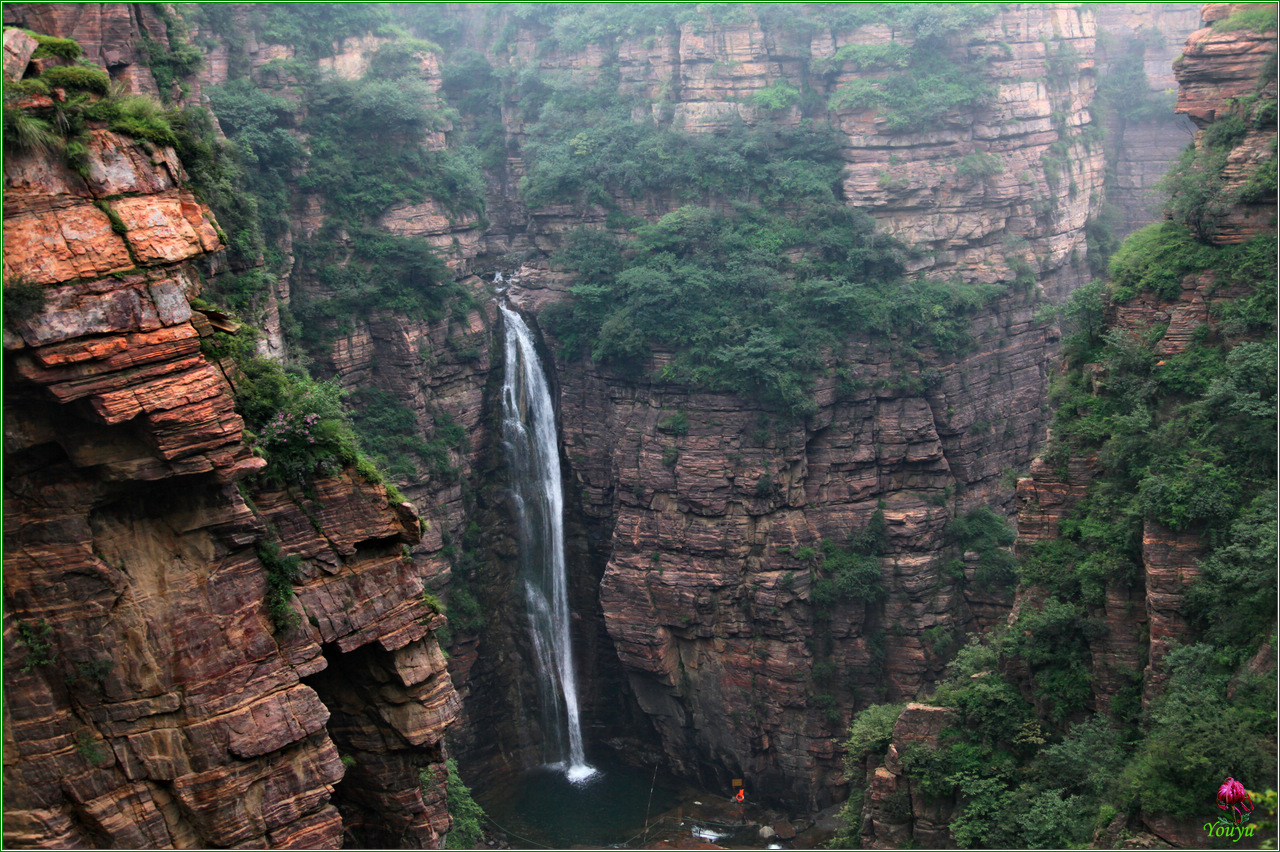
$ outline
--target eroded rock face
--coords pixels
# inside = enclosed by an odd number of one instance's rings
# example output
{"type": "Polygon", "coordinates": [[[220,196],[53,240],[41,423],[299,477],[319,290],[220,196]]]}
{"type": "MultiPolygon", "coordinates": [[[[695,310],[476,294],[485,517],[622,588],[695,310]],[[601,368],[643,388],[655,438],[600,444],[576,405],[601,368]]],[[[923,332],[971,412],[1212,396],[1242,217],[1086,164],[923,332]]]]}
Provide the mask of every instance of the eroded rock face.
{"type": "MultiPolygon", "coordinates": [[[[946,367],[935,390],[921,396],[869,388],[842,398],[832,381],[817,384],[818,414],[803,423],[788,423],[735,397],[625,381],[580,362],[561,364],[561,415],[566,452],[586,516],[612,519],[611,551],[599,593],[604,618],[640,705],[658,724],[668,761],[711,782],[721,772],[744,773],[781,798],[824,800],[842,784],[840,761],[832,745],[856,704],[911,696],[939,673],[949,636],[991,624],[1008,608],[1007,596],[941,573],[946,524],[955,513],[985,500],[1001,471],[1036,441],[1041,413],[1034,393],[1014,379],[1019,362],[1035,385],[1050,335],[1021,309],[993,319],[991,351],[946,367]],[[842,544],[868,524],[881,501],[889,534],[881,581],[889,597],[883,605],[841,604],[820,624],[811,599],[811,564],[796,555],[826,539],[842,544]],[[997,416],[1007,416],[999,434],[985,437],[987,456],[957,424],[997,416]],[[664,426],[677,411],[687,420],[687,434],[664,426]],[[823,709],[817,694],[826,693],[835,713],[823,709]]],[[[868,350],[856,364],[871,386],[891,372],[884,354],[868,350]]]]}
{"type": "MultiPolygon", "coordinates": [[[[854,709],[872,701],[911,698],[938,674],[950,637],[994,624],[1008,613],[1008,594],[976,586],[973,554],[958,553],[963,576],[943,574],[947,522],[955,515],[986,502],[1008,509],[1000,474],[1026,465],[1044,432],[1044,400],[1057,331],[1032,319],[1032,293],[1012,291],[974,324],[975,351],[954,360],[935,358],[926,391],[895,390],[889,352],[863,345],[841,355],[841,366],[857,372],[864,390],[841,396],[833,380],[815,384],[819,413],[803,423],[786,423],[742,399],[631,380],[579,361],[558,363],[564,449],[585,516],[613,525],[600,596],[604,618],[639,704],[657,725],[668,762],[712,783],[744,773],[781,798],[827,804],[844,781],[832,743],[854,709]],[[889,553],[882,563],[885,604],[842,603],[828,622],[815,620],[810,565],[794,555],[827,540],[842,543],[867,523],[883,501],[889,553]],[[688,422],[687,435],[662,426],[678,411],[688,422]]],[[[969,51],[988,51],[994,101],[927,133],[894,132],[873,112],[836,113],[833,118],[848,138],[845,196],[907,240],[932,247],[918,274],[957,274],[969,281],[1010,281],[1015,256],[1036,270],[1036,293],[1063,294],[1083,273],[1083,225],[1102,189],[1102,149],[1087,145],[1095,31],[1092,17],[1067,6],[1008,9],[974,34],[969,51]],[[979,182],[956,176],[956,161],[979,150],[1000,159],[1000,170],[979,182]],[[1046,177],[1045,154],[1065,142],[1068,152],[1056,186],[1046,177]],[[1034,209],[1053,194],[1052,214],[1034,209]]],[[[850,44],[888,39],[872,26],[825,43],[793,44],[746,23],[693,29],[643,47],[620,42],[619,60],[635,70],[630,85],[659,86],[665,73],[680,78],[675,113],[687,131],[710,131],[733,118],[756,119],[748,95],[780,79],[797,84],[800,65],[850,44]]],[[[531,264],[507,296],[528,310],[539,311],[557,299],[566,281],[531,264]]],[[[590,56],[552,53],[539,59],[551,68],[590,69],[590,56]]],[[[568,226],[571,211],[542,209],[535,216],[543,230],[568,226]]],[[[850,67],[838,71],[831,87],[854,78],[850,67]]],[[[656,375],[665,357],[659,352],[645,372],[656,375]]],[[[594,224],[595,210],[578,220],[594,224]]]]}
{"type": "MultiPolygon", "coordinates": [[[[1101,710],[1125,688],[1139,688],[1144,709],[1161,693],[1166,677],[1164,658],[1191,635],[1186,593],[1201,573],[1198,561],[1207,546],[1203,529],[1171,530],[1148,518],[1143,520],[1139,578],[1133,586],[1109,579],[1103,604],[1090,608],[1090,616],[1106,627],[1089,640],[1092,668],[1090,682],[1093,704],[1101,710]]],[[[1263,69],[1267,56],[1275,51],[1275,32],[1219,31],[1206,27],[1188,37],[1184,57],[1173,65],[1179,83],[1178,110],[1197,124],[1196,145],[1215,121],[1241,114],[1233,100],[1259,94],[1274,97],[1274,80],[1263,69]]],[[[1165,332],[1151,350],[1161,359],[1183,353],[1193,344],[1198,327],[1219,335],[1223,307],[1248,294],[1249,285],[1220,283],[1213,271],[1185,276],[1174,299],[1143,291],[1125,303],[1107,307],[1106,328],[1124,331],[1138,339],[1160,327],[1165,332]]],[[[1057,537],[1059,522],[1087,495],[1090,484],[1100,473],[1097,457],[1072,458],[1059,470],[1039,458],[1032,464],[1029,477],[1018,480],[1018,549],[1057,537]]],[[[1131,816],[1121,815],[1100,831],[1094,842],[1107,845],[1131,836],[1130,843],[1146,846],[1193,846],[1203,842],[1203,823],[1143,811],[1131,816]]],[[[1247,113],[1248,128],[1229,156],[1222,177],[1236,189],[1259,160],[1259,146],[1273,144],[1275,128],[1247,113]]],[[[1219,244],[1239,242],[1262,231],[1274,231],[1274,212],[1263,226],[1259,215],[1268,206],[1247,202],[1227,211],[1217,232],[1204,235],[1219,244]]],[[[1205,24],[1225,18],[1250,4],[1206,4],[1203,9],[1205,24]]],[[[1015,608],[1041,605],[1048,593],[1035,587],[1020,588],[1015,608]]],[[[1083,371],[1095,387],[1107,380],[1104,364],[1086,364],[1083,371]]],[[[1268,659],[1272,652],[1265,644],[1257,659],[1268,659]]],[[[1010,672],[1025,681],[1028,672],[1010,672]]]]}
{"type": "Polygon", "coordinates": [[[191,261],[220,246],[213,217],[181,187],[185,177],[171,149],[147,155],[122,136],[93,130],[88,180],[32,156],[6,157],[5,286],[37,286],[45,302],[5,329],[5,843],[16,847],[213,846],[338,847],[345,837],[439,847],[450,823],[443,797],[443,734],[459,706],[433,633],[444,621],[422,603],[423,572],[408,553],[421,536],[412,506],[389,507],[385,489],[349,472],[313,484],[310,495],[254,492],[244,481],[266,463],[247,448],[222,365],[207,362],[199,348],[211,322],[187,303],[200,289],[191,261]],[[299,623],[291,629],[274,628],[264,603],[269,571],[254,544],[277,538],[282,554],[302,560],[293,604],[299,623]],[[117,227],[95,201],[112,205],[117,227]]]}
{"type": "MultiPolygon", "coordinates": [[[[1195,141],[1198,149],[1205,147],[1205,132],[1214,122],[1233,117],[1244,120],[1244,135],[1234,143],[1221,174],[1224,196],[1233,200],[1207,236],[1218,245],[1244,242],[1254,236],[1274,230],[1276,207],[1274,192],[1263,192],[1259,196],[1240,199],[1236,195],[1260,164],[1275,157],[1276,116],[1263,117],[1247,103],[1276,98],[1276,77],[1266,64],[1276,51],[1276,29],[1259,32],[1245,29],[1218,31],[1207,25],[1189,36],[1182,58],[1173,66],[1179,85],[1177,112],[1187,115],[1197,126],[1195,141]]],[[[1204,23],[1209,24],[1250,8],[1273,9],[1269,4],[1205,4],[1204,23]]]]}

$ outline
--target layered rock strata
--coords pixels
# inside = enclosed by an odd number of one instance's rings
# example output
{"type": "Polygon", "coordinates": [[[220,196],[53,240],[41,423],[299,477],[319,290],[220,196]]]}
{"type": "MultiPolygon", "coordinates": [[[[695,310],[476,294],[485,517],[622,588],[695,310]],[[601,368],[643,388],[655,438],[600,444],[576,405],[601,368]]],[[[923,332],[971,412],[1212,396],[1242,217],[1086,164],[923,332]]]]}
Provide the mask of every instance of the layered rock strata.
{"type": "MultiPolygon", "coordinates": [[[[1186,592],[1202,572],[1198,560],[1207,546],[1201,529],[1171,530],[1149,518],[1142,525],[1139,583],[1133,586],[1108,580],[1104,604],[1089,613],[1106,628],[1090,641],[1092,700],[1100,711],[1123,689],[1139,686],[1144,708],[1159,695],[1167,675],[1162,665],[1165,656],[1190,636],[1186,592]]],[[[1205,133],[1218,119],[1243,118],[1244,132],[1234,142],[1222,174],[1226,197],[1236,200],[1206,238],[1218,244],[1234,243],[1274,230],[1274,199],[1240,201],[1236,192],[1263,161],[1274,154],[1275,124],[1253,108],[1252,102],[1275,97],[1274,74],[1266,70],[1276,49],[1276,31],[1222,30],[1206,27],[1193,33],[1174,68],[1180,87],[1176,108],[1196,123],[1196,147],[1203,147],[1205,133]]],[[[1149,339],[1154,332],[1163,331],[1151,350],[1161,359],[1187,351],[1200,334],[1218,335],[1224,307],[1249,294],[1248,284],[1222,284],[1213,271],[1185,276],[1175,299],[1144,292],[1122,304],[1108,306],[1105,327],[1127,332],[1136,339],[1149,339]]],[[[1059,520],[1070,513],[1098,474],[1097,458],[1071,459],[1066,470],[1056,470],[1042,460],[1033,463],[1029,476],[1018,481],[1018,525],[1020,549],[1057,536],[1059,520]]],[[[1098,833],[1097,843],[1110,844],[1129,836],[1142,845],[1194,846],[1203,843],[1202,821],[1143,812],[1129,818],[1122,814],[1098,833]]],[[[1259,4],[1207,4],[1202,8],[1206,25],[1259,4]]],[[[1040,605],[1045,593],[1039,588],[1020,588],[1015,608],[1040,605]]],[[[1265,644],[1250,668],[1266,669],[1274,652],[1265,644]]],[[[1083,368],[1095,383],[1107,381],[1104,366],[1092,363],[1083,368]]]]}
{"type": "Polygon", "coordinates": [[[1266,30],[1236,29],[1218,30],[1212,24],[1229,19],[1233,14],[1250,11],[1275,12],[1272,4],[1212,3],[1204,6],[1204,27],[1189,36],[1182,56],[1173,66],[1179,85],[1177,112],[1188,116],[1196,125],[1195,143],[1198,150],[1206,146],[1205,131],[1215,122],[1236,114],[1247,125],[1243,137],[1234,143],[1221,176],[1223,197],[1232,199],[1209,239],[1219,244],[1241,243],[1256,235],[1274,230],[1276,207],[1274,190],[1243,199],[1238,196],[1260,164],[1276,157],[1276,116],[1261,116],[1255,107],[1258,102],[1276,98],[1275,62],[1276,27],[1266,30]]]}
{"type": "Polygon", "coordinates": [[[160,50],[167,50],[170,46],[164,8],[151,4],[102,3],[44,3],[40,4],[11,4],[4,7],[3,22],[5,26],[17,25],[37,32],[76,40],[84,51],[84,58],[106,69],[114,82],[122,84],[127,91],[159,95],[154,78],[142,62],[144,42],[150,41],[160,50]]]}
{"type": "Polygon", "coordinates": [[[1173,61],[1181,54],[1187,35],[1200,27],[1200,7],[1192,3],[1108,3],[1095,7],[1099,38],[1098,74],[1101,81],[1137,58],[1147,85],[1147,92],[1122,91],[1119,104],[1105,104],[1100,116],[1105,131],[1104,142],[1109,169],[1105,187],[1105,200],[1120,212],[1111,232],[1117,240],[1158,218],[1165,197],[1159,188],[1160,181],[1192,138],[1194,126],[1186,117],[1174,113],[1177,83],[1173,75],[1173,61]],[[1135,116],[1133,106],[1141,104],[1147,106],[1135,116]],[[1163,108],[1157,115],[1149,114],[1156,104],[1163,108]]]}
{"type": "Polygon", "coordinates": [[[908,748],[938,749],[943,743],[942,732],[956,722],[955,712],[949,708],[912,703],[906,706],[894,726],[890,745],[883,760],[866,758],[863,772],[865,793],[861,812],[862,848],[903,848],[913,843],[932,848],[949,848],[953,846],[948,824],[956,808],[956,802],[950,797],[936,797],[923,792],[919,781],[904,773],[901,757],[908,748]]]}
{"type": "Polygon", "coordinates": [[[421,537],[412,506],[389,506],[385,489],[348,472],[313,484],[308,495],[254,491],[245,479],[266,464],[246,447],[224,370],[201,355],[201,337],[212,332],[211,320],[188,305],[201,287],[191,261],[221,247],[211,214],[183,188],[185,177],[171,149],[148,152],[114,133],[93,130],[87,178],[70,172],[56,160],[28,154],[5,157],[5,286],[9,297],[21,290],[33,305],[28,315],[6,317],[4,584],[5,844],[13,847],[206,846],[338,847],[345,835],[418,846],[439,846],[450,823],[443,797],[443,734],[459,706],[432,631],[444,624],[421,600],[422,571],[406,553],[421,537]],[[274,628],[265,604],[269,570],[254,545],[269,538],[301,562],[293,602],[296,627],[274,628]]]}

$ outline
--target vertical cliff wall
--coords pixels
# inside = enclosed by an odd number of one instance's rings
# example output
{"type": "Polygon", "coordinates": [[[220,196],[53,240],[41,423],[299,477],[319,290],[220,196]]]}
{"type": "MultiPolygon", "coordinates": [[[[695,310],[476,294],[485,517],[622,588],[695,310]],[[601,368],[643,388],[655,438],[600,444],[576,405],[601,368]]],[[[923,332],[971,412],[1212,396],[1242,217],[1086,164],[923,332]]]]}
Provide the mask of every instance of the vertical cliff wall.
{"type": "Polygon", "coordinates": [[[1117,211],[1102,221],[1110,238],[1119,239],[1159,217],[1163,199],[1157,185],[1189,141],[1194,128],[1188,119],[1172,110],[1177,86],[1173,76],[1173,62],[1181,53],[1187,35],[1200,27],[1200,10],[1197,4],[1115,4],[1100,5],[1095,11],[1100,37],[1098,64],[1103,95],[1094,112],[1106,131],[1104,144],[1108,163],[1105,186],[1105,201],[1117,211]]]}
{"type": "MultiPolygon", "coordinates": [[[[54,152],[5,150],[5,399],[4,600],[5,844],[13,847],[204,846],[337,847],[346,841],[439,846],[450,824],[444,801],[443,731],[457,714],[458,702],[432,631],[444,621],[422,602],[422,570],[407,554],[421,536],[412,506],[389,504],[386,489],[349,470],[285,493],[252,485],[265,463],[246,445],[226,373],[232,364],[206,359],[201,342],[214,333],[208,316],[189,307],[202,288],[194,262],[223,248],[213,216],[192,194],[174,152],[94,127],[78,172],[54,152]],[[289,628],[273,622],[266,601],[286,560],[297,558],[284,577],[289,628]]],[[[64,13],[82,24],[98,13],[99,30],[115,19],[110,10],[41,8],[53,27],[64,13]]],[[[109,33],[90,50],[118,50],[109,33]]]]}

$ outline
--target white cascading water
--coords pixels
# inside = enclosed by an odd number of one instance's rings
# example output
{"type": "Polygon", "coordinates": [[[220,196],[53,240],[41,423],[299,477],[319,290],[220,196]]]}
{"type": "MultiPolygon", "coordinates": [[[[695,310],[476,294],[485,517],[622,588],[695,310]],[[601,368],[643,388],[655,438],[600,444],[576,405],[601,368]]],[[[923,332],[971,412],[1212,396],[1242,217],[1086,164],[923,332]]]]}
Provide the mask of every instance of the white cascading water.
{"type": "Polygon", "coordinates": [[[519,314],[502,305],[505,333],[505,377],[502,394],[504,444],[511,472],[511,486],[517,514],[521,570],[525,588],[538,681],[542,726],[547,742],[543,753],[549,763],[563,768],[569,780],[578,783],[597,773],[585,761],[572,656],[562,516],[563,499],[554,410],[545,374],[535,349],[533,336],[519,314]]]}

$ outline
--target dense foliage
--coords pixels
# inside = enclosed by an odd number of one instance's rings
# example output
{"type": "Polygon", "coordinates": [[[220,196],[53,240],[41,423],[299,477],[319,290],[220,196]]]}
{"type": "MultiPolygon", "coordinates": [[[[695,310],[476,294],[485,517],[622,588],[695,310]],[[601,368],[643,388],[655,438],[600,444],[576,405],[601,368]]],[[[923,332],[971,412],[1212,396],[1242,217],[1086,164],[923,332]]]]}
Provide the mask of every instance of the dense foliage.
{"type": "MultiPolygon", "coordinates": [[[[484,840],[482,820],[487,818],[483,808],[474,800],[469,789],[460,778],[455,759],[449,758],[446,762],[447,779],[446,788],[446,800],[449,814],[452,819],[452,825],[445,839],[445,849],[477,849],[484,840]]],[[[425,790],[429,788],[424,769],[423,785],[425,790]]]]}
{"type": "Polygon", "coordinates": [[[420,436],[416,414],[388,392],[369,386],[353,392],[346,403],[352,412],[352,421],[363,449],[381,470],[385,470],[394,481],[414,480],[418,473],[415,457],[435,477],[446,481],[456,476],[448,458],[451,450],[461,447],[466,440],[466,432],[446,414],[436,414],[434,431],[430,439],[420,436]]]}
{"type": "Polygon", "coordinates": [[[819,67],[834,70],[845,64],[859,71],[889,72],[859,77],[844,84],[829,98],[830,109],[875,109],[891,131],[928,129],[939,125],[952,110],[970,110],[994,97],[995,88],[984,79],[985,56],[954,56],[952,36],[986,22],[997,12],[994,4],[906,4],[878,10],[877,22],[886,22],[894,32],[894,40],[884,44],[851,44],[843,47],[819,67]],[[909,42],[898,41],[899,34],[909,37],[909,42]]]}
{"type": "Polygon", "coordinates": [[[1223,176],[1231,152],[1251,130],[1275,133],[1277,104],[1274,92],[1265,94],[1266,86],[1275,80],[1275,64],[1257,79],[1254,93],[1231,101],[1227,108],[1204,133],[1199,143],[1188,146],[1163,181],[1163,188],[1170,194],[1169,213],[1173,219],[1189,228],[1196,239],[1207,240],[1216,232],[1227,212],[1242,202],[1274,202],[1276,191],[1276,165],[1274,139],[1270,159],[1256,168],[1245,185],[1233,188],[1223,176]]]}
{"type": "MultiPolygon", "coordinates": [[[[589,351],[592,358],[632,370],[642,368],[653,344],[675,350],[675,355],[656,378],[754,397],[790,415],[801,416],[814,411],[808,385],[834,352],[853,336],[884,339],[895,333],[907,341],[900,354],[916,361],[915,345],[952,355],[968,343],[967,315],[1001,291],[997,287],[904,280],[900,274],[907,251],[898,241],[875,232],[873,219],[861,212],[829,203],[789,218],[746,203],[723,212],[703,207],[683,207],[654,223],[634,229],[635,242],[626,247],[607,232],[582,230],[571,234],[557,260],[581,275],[571,306],[549,315],[550,327],[571,348],[589,351]]],[[[847,368],[843,376],[850,390],[863,384],[855,368],[847,368]]],[[[900,382],[912,383],[906,360],[900,382]]],[[[915,373],[928,369],[916,362],[915,373]]]]}
{"type": "MultiPolygon", "coordinates": [[[[1016,533],[1004,516],[985,506],[980,506],[954,518],[947,527],[947,537],[959,553],[972,552],[978,554],[973,581],[981,588],[1007,587],[1016,583],[1015,560],[1008,549],[1016,540],[1016,533]]],[[[944,567],[944,571],[957,579],[963,577],[964,562],[955,558],[944,567]]]]}
{"type": "Polygon", "coordinates": [[[312,379],[301,371],[286,371],[271,360],[253,358],[242,361],[236,384],[237,407],[244,417],[248,428],[258,436],[256,445],[269,464],[259,476],[266,482],[281,487],[300,487],[318,476],[334,475],[343,467],[356,465],[359,460],[359,446],[341,402],[343,392],[337,385],[312,379]]]}
{"type": "MultiPolygon", "coordinates": [[[[1259,790],[1276,776],[1275,672],[1249,662],[1274,639],[1276,571],[1276,244],[1274,234],[1223,247],[1197,239],[1199,218],[1183,216],[1181,222],[1160,222],[1128,237],[1110,260],[1110,280],[1078,289],[1063,310],[1067,372],[1055,385],[1053,439],[1044,456],[1064,472],[1071,456],[1094,456],[1097,469],[1084,498],[1059,523],[1059,536],[1034,543],[1019,564],[1005,564],[1030,591],[1015,624],[961,650],[930,702],[955,708],[958,719],[936,748],[910,745],[901,755],[902,765],[928,797],[950,797],[960,808],[949,825],[959,846],[1045,847],[1085,845],[1118,814],[1205,814],[1221,779],[1230,775],[1259,790]],[[1166,681],[1146,709],[1141,706],[1144,672],[1135,669],[1108,706],[1097,706],[1090,675],[1107,630],[1100,618],[1110,590],[1141,594],[1145,535],[1163,529],[1199,539],[1198,577],[1185,592],[1191,633],[1157,663],[1166,681]],[[1212,281],[1221,300],[1182,352],[1157,354],[1167,325],[1127,330],[1107,326],[1109,306],[1138,299],[1179,300],[1186,280],[1212,281]]],[[[953,522],[948,531],[958,545],[979,551],[1003,538],[991,519],[974,512],[953,522]]],[[[1209,152],[1242,132],[1230,116],[1210,139],[1209,152]]],[[[865,753],[866,723],[860,718],[859,737],[850,739],[850,753],[865,753]]]]}
{"type": "MultiPolygon", "coordinates": [[[[443,130],[457,114],[445,107],[422,79],[422,57],[439,49],[431,43],[409,37],[386,8],[259,7],[250,11],[251,20],[272,40],[291,45],[312,59],[330,54],[342,38],[370,30],[390,39],[371,56],[368,73],[354,81],[320,72],[313,63],[291,60],[287,65],[292,92],[271,91],[240,75],[208,91],[213,108],[239,157],[225,157],[196,120],[183,140],[206,166],[195,183],[228,226],[234,275],[214,287],[241,311],[256,303],[287,262],[277,249],[291,225],[293,192],[312,192],[324,201],[326,217],[319,231],[294,243],[295,270],[319,282],[321,296],[299,295],[281,318],[287,334],[313,351],[325,348],[333,333],[376,307],[434,320],[468,303],[435,248],[423,238],[390,234],[378,224],[390,207],[434,201],[448,217],[483,216],[484,183],[474,148],[429,146],[427,135],[443,130]],[[236,194],[224,190],[236,183],[249,191],[236,194]]],[[[192,12],[206,30],[219,33],[234,52],[245,49],[234,19],[208,7],[192,12]]],[[[239,72],[247,70],[232,57],[230,66],[239,72]]]]}

